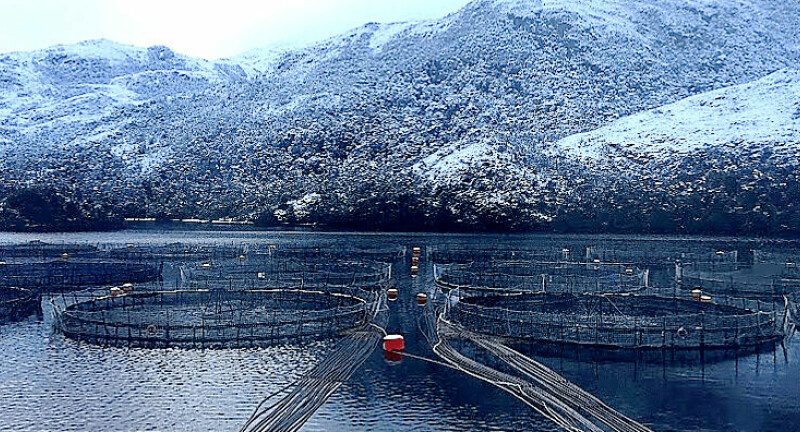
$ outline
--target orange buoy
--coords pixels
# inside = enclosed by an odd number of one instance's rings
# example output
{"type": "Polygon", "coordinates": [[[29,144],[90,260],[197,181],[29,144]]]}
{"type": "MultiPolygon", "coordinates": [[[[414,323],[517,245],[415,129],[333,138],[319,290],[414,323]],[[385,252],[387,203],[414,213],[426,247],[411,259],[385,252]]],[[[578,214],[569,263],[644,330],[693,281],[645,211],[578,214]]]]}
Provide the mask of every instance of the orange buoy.
{"type": "Polygon", "coordinates": [[[405,347],[404,338],[402,335],[396,334],[388,334],[383,337],[383,345],[384,351],[390,352],[403,351],[405,347]]]}
{"type": "Polygon", "coordinates": [[[398,290],[395,288],[389,288],[387,291],[387,298],[391,301],[393,301],[397,299],[398,295],[398,290]]]}
{"type": "Polygon", "coordinates": [[[423,293],[418,293],[416,296],[417,303],[420,305],[425,305],[427,302],[427,294],[423,293]]]}

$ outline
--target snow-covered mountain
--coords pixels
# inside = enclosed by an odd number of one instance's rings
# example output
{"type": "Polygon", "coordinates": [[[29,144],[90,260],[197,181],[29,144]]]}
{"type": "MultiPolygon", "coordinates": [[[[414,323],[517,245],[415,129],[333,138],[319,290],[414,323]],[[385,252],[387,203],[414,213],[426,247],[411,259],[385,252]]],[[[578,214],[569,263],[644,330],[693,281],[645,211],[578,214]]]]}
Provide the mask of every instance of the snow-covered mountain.
{"type": "Polygon", "coordinates": [[[776,153],[783,154],[796,159],[800,157],[800,73],[796,68],[776,72],[764,78],[740,85],[728,87],[694,96],[664,106],[625,117],[593,131],[571,135],[557,142],[552,150],[557,153],[590,159],[602,163],[618,155],[643,154],[660,159],[673,155],[696,154],[727,147],[742,149],[744,145],[754,152],[767,148],[776,153]]]}
{"type": "Polygon", "coordinates": [[[357,226],[371,225],[418,228],[507,228],[620,229],[677,231],[745,231],[757,224],[768,232],[788,232],[799,228],[798,211],[790,199],[797,194],[798,116],[797,71],[800,65],[800,4],[780,0],[478,0],[441,19],[414,23],[370,24],[317,44],[288,50],[256,50],[231,59],[212,61],[187,58],[162,47],[141,49],[99,40],[35,52],[0,55],[0,194],[43,184],[81,203],[105,204],[127,216],[229,216],[357,226]]]}

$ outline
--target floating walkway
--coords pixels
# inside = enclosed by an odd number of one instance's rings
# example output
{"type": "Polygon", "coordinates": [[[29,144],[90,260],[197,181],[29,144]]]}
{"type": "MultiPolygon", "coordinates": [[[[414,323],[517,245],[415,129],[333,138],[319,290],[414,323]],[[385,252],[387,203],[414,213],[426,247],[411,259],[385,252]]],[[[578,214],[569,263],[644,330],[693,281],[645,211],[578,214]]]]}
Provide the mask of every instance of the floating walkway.
{"type": "MultiPolygon", "coordinates": [[[[297,382],[268,397],[262,402],[240,430],[240,432],[292,432],[300,430],[307,420],[327,401],[330,396],[362,366],[378,345],[383,335],[382,327],[369,323],[338,342],[334,351],[317,365],[297,382]],[[285,394],[279,401],[269,403],[281,394],[285,394]]],[[[372,321],[385,320],[385,297],[382,297],[372,312],[372,321]]]]}
{"type": "Polygon", "coordinates": [[[564,430],[572,432],[582,431],[601,432],[608,430],[619,432],[648,432],[650,429],[616,411],[597,398],[538,362],[492,339],[465,330],[455,326],[440,318],[437,323],[437,340],[433,346],[433,351],[451,366],[469,375],[493,385],[513,395],[564,430]],[[484,349],[518,372],[519,376],[499,371],[465,356],[456,350],[449,342],[455,338],[467,340],[484,349]]]}

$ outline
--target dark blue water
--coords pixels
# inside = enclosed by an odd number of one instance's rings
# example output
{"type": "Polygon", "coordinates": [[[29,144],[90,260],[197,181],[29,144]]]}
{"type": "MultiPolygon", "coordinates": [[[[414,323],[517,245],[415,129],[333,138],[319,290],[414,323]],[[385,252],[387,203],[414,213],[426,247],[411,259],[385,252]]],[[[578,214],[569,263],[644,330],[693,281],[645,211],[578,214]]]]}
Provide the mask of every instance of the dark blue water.
{"type": "MultiPolygon", "coordinates": [[[[48,314],[19,323],[0,325],[0,431],[137,431],[141,430],[208,431],[237,430],[264,396],[299,377],[325,355],[332,343],[244,350],[160,350],[101,348],[70,341],[53,332],[48,314]]],[[[558,357],[540,355],[536,357],[623,413],[657,430],[706,431],[800,431],[800,343],[795,337],[773,350],[724,360],[704,361],[697,359],[600,360],[580,352],[558,357]]],[[[325,404],[303,428],[308,431],[471,431],[557,430],[549,422],[506,393],[442,366],[409,358],[389,364],[378,349],[363,367],[325,404]]],[[[346,234],[296,232],[136,230],[115,233],[57,234],[52,235],[0,234],[0,242],[29,241],[111,243],[216,242],[226,244],[255,241],[346,248],[398,246],[479,247],[501,244],[524,245],[594,243],[604,240],[600,237],[576,237],[404,234],[346,234]]],[[[420,278],[409,277],[407,256],[394,267],[401,298],[390,304],[389,330],[406,335],[408,352],[433,357],[419,329],[419,319],[423,311],[413,300],[416,292],[433,290],[430,263],[424,260],[420,278]]],[[[680,240],[707,249],[724,243],[747,249],[759,242],[711,239],[680,240]]],[[[623,240],[674,243],[677,239],[623,238],[623,240]]]]}

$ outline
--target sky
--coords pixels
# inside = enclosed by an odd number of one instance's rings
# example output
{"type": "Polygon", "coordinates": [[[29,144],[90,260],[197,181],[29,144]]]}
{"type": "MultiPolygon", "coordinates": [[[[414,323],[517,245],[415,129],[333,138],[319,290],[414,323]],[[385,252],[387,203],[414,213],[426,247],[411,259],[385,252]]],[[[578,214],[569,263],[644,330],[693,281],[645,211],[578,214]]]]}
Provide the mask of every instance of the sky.
{"type": "Polygon", "coordinates": [[[391,22],[437,18],[457,10],[469,0],[178,0],[0,0],[0,52],[35,50],[58,44],[76,43],[83,40],[103,38],[138,46],[165,45],[180,53],[210,59],[233,56],[252,49],[280,46],[300,45],[327,38],[369,22],[391,22]]]}

